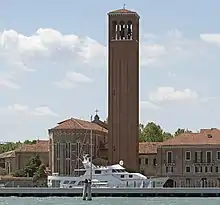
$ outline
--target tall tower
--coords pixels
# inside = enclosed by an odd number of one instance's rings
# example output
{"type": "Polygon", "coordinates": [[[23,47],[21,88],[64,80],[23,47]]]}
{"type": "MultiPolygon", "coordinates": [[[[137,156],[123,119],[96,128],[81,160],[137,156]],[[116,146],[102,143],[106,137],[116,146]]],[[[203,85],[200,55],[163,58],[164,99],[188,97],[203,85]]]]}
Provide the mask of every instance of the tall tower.
{"type": "Polygon", "coordinates": [[[109,29],[108,34],[108,156],[110,164],[118,163],[122,159],[124,163],[124,166],[128,169],[135,171],[139,170],[138,156],[139,148],[139,19],[139,15],[135,12],[124,9],[108,12],[108,25],[109,29]]]}

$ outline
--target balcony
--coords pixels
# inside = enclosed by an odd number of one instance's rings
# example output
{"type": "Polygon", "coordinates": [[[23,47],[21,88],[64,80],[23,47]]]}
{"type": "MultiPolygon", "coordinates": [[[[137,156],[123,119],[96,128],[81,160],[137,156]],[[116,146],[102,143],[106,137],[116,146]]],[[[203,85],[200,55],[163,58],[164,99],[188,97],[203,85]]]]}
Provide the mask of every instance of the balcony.
{"type": "Polygon", "coordinates": [[[169,162],[166,160],[164,160],[164,165],[167,166],[175,166],[176,165],[176,161],[174,160],[173,160],[170,162],[169,162]]]}
{"type": "Polygon", "coordinates": [[[214,166],[215,164],[215,160],[210,160],[212,161],[208,162],[205,160],[193,160],[193,164],[196,166],[214,166]]]}

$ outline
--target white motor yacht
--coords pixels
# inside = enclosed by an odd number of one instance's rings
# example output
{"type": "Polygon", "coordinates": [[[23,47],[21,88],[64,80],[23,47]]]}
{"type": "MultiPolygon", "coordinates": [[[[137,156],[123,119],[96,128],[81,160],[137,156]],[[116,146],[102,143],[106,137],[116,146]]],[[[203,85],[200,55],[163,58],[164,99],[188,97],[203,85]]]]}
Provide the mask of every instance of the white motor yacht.
{"type": "Polygon", "coordinates": [[[140,187],[151,188],[155,187],[162,188],[168,180],[169,178],[167,177],[149,178],[140,173],[131,173],[127,171],[123,166],[123,162],[121,160],[118,164],[107,166],[96,166],[90,162],[90,158],[86,155],[84,155],[82,163],[85,169],[77,170],[83,173],[79,176],[60,176],[57,172],[48,177],[48,187],[72,188],[77,187],[82,187],[85,180],[91,178],[90,174],[92,169],[92,186],[95,187],[131,187],[135,187],[142,188],[140,187]]]}

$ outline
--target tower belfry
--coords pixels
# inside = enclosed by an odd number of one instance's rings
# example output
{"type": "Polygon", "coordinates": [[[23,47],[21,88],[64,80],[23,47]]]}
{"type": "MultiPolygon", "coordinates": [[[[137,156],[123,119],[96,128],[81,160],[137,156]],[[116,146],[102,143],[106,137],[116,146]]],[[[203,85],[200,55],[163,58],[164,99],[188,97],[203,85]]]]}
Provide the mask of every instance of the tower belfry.
{"type": "Polygon", "coordinates": [[[123,9],[112,11],[108,13],[108,91],[108,155],[110,163],[118,163],[122,159],[125,167],[134,171],[139,169],[138,159],[139,139],[139,19],[139,15],[135,12],[126,9],[124,4],[123,9]]]}

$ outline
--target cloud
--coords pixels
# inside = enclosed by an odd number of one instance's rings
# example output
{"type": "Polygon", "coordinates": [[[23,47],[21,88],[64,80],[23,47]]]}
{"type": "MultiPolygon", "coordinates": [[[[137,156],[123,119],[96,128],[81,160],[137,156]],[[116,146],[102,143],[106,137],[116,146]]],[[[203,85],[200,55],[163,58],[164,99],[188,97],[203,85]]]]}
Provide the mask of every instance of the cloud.
{"type": "Polygon", "coordinates": [[[70,71],[66,73],[64,78],[60,81],[59,82],[55,82],[55,86],[56,85],[61,88],[73,88],[77,86],[78,84],[87,83],[91,83],[93,80],[90,78],[80,73],[75,72],[71,71],[70,71]]]}
{"type": "Polygon", "coordinates": [[[141,101],[140,105],[142,106],[140,107],[144,109],[157,110],[161,108],[157,105],[149,101],[141,101]]]}
{"type": "MultiPolygon", "coordinates": [[[[52,28],[40,28],[34,34],[29,36],[19,33],[14,30],[6,30],[0,33],[0,64],[4,63],[6,68],[4,74],[0,71],[0,87],[5,87],[13,89],[19,89],[20,87],[19,83],[16,83],[25,72],[31,72],[40,70],[43,67],[53,67],[56,65],[62,68],[67,65],[81,65],[85,64],[91,68],[105,67],[107,50],[105,46],[92,39],[87,36],[79,36],[72,34],[64,34],[52,28]],[[11,70],[13,73],[13,79],[11,79],[11,70]]],[[[73,85],[72,80],[69,79],[69,81],[62,84],[68,87],[73,85]]]]}
{"type": "Polygon", "coordinates": [[[33,108],[35,109],[31,109],[26,105],[24,105],[16,103],[12,105],[10,105],[6,108],[8,109],[0,109],[5,112],[6,112],[10,111],[8,112],[13,113],[25,114],[31,116],[29,115],[44,116],[51,116],[55,117],[59,115],[58,114],[52,111],[49,107],[44,106],[33,108]]]}
{"type": "Polygon", "coordinates": [[[141,65],[144,66],[150,66],[157,63],[157,62],[161,57],[165,55],[167,51],[163,45],[151,43],[152,44],[146,44],[142,45],[141,50],[141,65]]]}
{"type": "Polygon", "coordinates": [[[205,33],[207,34],[203,33],[205,34],[200,34],[200,38],[204,41],[208,43],[215,43],[220,44],[220,34],[205,33]]]}
{"type": "Polygon", "coordinates": [[[31,113],[38,116],[54,116],[54,117],[58,116],[58,114],[52,111],[49,107],[43,106],[41,107],[39,107],[35,108],[33,112],[31,113]]]}
{"type": "Polygon", "coordinates": [[[188,88],[181,90],[177,90],[172,87],[158,87],[155,91],[150,93],[149,96],[150,101],[155,102],[175,101],[184,101],[195,100],[199,99],[199,97],[198,93],[188,88]]]}
{"type": "Polygon", "coordinates": [[[17,111],[20,112],[20,111],[23,112],[28,110],[29,109],[28,106],[19,104],[15,104],[8,106],[8,108],[9,110],[17,112],[17,111]]]}

